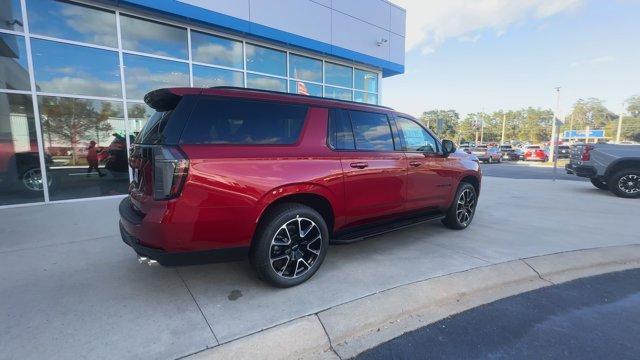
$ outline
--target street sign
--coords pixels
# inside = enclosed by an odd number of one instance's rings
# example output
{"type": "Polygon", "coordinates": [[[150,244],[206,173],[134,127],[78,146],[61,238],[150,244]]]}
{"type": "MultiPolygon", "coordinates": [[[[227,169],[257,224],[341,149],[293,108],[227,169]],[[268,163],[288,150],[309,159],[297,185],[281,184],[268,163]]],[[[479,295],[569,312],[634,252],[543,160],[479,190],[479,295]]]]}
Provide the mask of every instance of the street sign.
{"type": "Polygon", "coordinates": [[[592,139],[605,138],[605,130],[589,130],[588,132],[585,130],[572,130],[570,131],[564,131],[563,139],[570,139],[568,138],[577,139],[588,139],[586,138],[592,139]]]}

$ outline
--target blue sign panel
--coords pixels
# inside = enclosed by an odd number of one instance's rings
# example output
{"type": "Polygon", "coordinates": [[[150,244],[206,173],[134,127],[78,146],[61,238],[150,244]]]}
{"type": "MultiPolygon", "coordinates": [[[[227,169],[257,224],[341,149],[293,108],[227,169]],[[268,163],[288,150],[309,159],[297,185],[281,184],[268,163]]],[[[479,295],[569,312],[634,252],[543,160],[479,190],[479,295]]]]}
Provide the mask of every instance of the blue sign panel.
{"type": "Polygon", "coordinates": [[[588,134],[586,130],[573,130],[569,131],[564,131],[564,133],[563,138],[566,139],[571,138],[575,139],[598,138],[604,138],[605,136],[605,131],[603,130],[590,130],[589,129],[588,134]]]}

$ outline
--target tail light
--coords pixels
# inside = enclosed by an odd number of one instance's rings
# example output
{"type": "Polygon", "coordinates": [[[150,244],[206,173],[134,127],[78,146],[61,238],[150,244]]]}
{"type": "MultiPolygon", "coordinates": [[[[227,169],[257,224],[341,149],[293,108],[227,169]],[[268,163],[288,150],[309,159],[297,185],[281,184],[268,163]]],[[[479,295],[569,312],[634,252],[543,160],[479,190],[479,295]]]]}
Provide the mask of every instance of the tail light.
{"type": "Polygon", "coordinates": [[[189,166],[189,161],[183,153],[176,147],[163,146],[153,147],[153,187],[154,199],[159,200],[167,200],[179,196],[188,174],[189,166]]]}
{"type": "Polygon", "coordinates": [[[582,152],[581,159],[583,161],[589,161],[590,159],[590,151],[594,149],[594,146],[592,145],[585,145],[582,152]]]}

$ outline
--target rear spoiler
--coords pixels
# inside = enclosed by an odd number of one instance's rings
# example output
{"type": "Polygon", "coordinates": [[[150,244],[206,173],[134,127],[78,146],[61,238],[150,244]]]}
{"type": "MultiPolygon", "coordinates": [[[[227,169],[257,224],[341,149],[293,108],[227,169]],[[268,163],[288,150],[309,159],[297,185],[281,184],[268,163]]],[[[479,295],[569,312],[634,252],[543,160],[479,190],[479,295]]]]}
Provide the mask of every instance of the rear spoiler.
{"type": "Polygon", "coordinates": [[[200,94],[202,89],[196,88],[163,88],[161,89],[154,90],[144,95],[144,102],[156,111],[164,111],[173,110],[181,99],[183,95],[196,94],[200,94]]]}

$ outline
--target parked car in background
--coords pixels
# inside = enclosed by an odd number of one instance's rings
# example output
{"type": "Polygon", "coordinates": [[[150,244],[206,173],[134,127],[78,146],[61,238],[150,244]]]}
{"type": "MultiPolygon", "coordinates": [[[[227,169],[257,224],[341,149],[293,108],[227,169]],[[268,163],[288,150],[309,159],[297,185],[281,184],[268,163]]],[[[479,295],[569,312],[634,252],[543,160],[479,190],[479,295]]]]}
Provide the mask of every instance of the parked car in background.
{"type": "Polygon", "coordinates": [[[504,144],[500,146],[500,151],[502,154],[502,159],[505,160],[509,160],[507,161],[514,160],[511,158],[513,158],[512,154],[514,153],[515,149],[512,145],[508,144],[504,144]]]}
{"type": "Polygon", "coordinates": [[[538,161],[547,162],[549,159],[549,154],[543,149],[540,146],[536,145],[528,145],[524,151],[524,160],[527,161],[538,161]]]}
{"type": "Polygon", "coordinates": [[[619,197],[628,198],[640,198],[640,145],[590,144],[583,144],[573,150],[571,157],[570,163],[565,166],[567,173],[589,178],[594,186],[603,190],[609,190],[619,197]]]}
{"type": "MultiPolygon", "coordinates": [[[[23,151],[15,152],[14,147],[14,142],[12,138],[0,138],[0,189],[5,190],[17,190],[29,195],[42,195],[44,183],[40,165],[40,159],[37,151],[23,151]]],[[[48,172],[48,185],[51,192],[55,185],[55,176],[48,172]]],[[[51,156],[45,154],[44,158],[47,171],[53,163],[51,156]]],[[[34,143],[30,144],[31,149],[37,149],[37,144],[34,143]]]]}
{"type": "Polygon", "coordinates": [[[472,154],[476,156],[481,162],[486,163],[493,163],[495,162],[500,163],[502,160],[502,154],[497,147],[493,147],[486,145],[478,145],[472,149],[472,154]]]}
{"type": "Polygon", "coordinates": [[[134,172],[129,194],[120,204],[120,230],[123,241],[134,249],[141,262],[171,265],[208,261],[230,261],[248,257],[259,278],[279,287],[290,287],[306,281],[317,271],[327,254],[329,242],[348,243],[417,223],[437,219],[452,230],[469,227],[474,215],[481,185],[481,170],[471,156],[456,150],[452,141],[439,139],[414,118],[385,107],[332,99],[242,88],[173,88],[153,91],[145,95],[145,102],[156,111],[132,144],[129,162],[134,172]]]}
{"type": "Polygon", "coordinates": [[[558,145],[557,150],[557,158],[560,159],[569,159],[570,157],[570,155],[571,149],[569,145],[558,145]]]}

